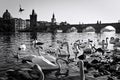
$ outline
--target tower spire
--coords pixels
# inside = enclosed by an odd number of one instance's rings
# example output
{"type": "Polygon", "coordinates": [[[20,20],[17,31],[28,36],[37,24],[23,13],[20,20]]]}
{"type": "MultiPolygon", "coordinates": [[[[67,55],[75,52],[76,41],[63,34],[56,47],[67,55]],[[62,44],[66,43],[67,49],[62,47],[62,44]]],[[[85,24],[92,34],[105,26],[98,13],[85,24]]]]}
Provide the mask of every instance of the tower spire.
{"type": "Polygon", "coordinates": [[[51,22],[54,23],[56,22],[55,16],[54,12],[52,16],[51,22]]]}
{"type": "Polygon", "coordinates": [[[53,14],[53,18],[55,18],[54,12],[53,14]]]}

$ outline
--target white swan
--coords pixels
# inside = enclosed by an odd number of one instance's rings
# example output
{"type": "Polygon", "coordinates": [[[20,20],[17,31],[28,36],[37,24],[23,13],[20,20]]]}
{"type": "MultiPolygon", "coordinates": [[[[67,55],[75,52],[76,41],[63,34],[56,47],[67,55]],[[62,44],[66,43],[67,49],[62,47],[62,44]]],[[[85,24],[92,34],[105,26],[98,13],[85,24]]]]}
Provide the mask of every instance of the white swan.
{"type": "Polygon", "coordinates": [[[111,37],[110,42],[111,44],[115,44],[114,45],[113,47],[117,49],[119,46],[120,48],[120,43],[119,38],[117,38],[111,37]]]}
{"type": "Polygon", "coordinates": [[[84,64],[82,60],[81,60],[77,63],[79,64],[80,74],[80,80],[85,80],[85,76],[84,69],[84,64]]]}
{"type": "Polygon", "coordinates": [[[21,50],[25,51],[26,49],[26,45],[22,43],[21,43],[18,49],[21,50]]]}
{"type": "Polygon", "coordinates": [[[38,53],[41,57],[42,56],[51,62],[55,63],[56,59],[57,58],[53,56],[47,53],[46,54],[44,50],[40,51],[38,46],[38,53]]]}
{"type": "Polygon", "coordinates": [[[102,42],[98,42],[98,45],[101,45],[103,50],[104,49],[106,48],[107,50],[108,44],[108,37],[106,37],[106,40],[102,40],[102,42]]]}
{"type": "Polygon", "coordinates": [[[60,55],[60,57],[64,56],[67,57],[68,60],[70,56],[69,47],[69,46],[68,42],[63,42],[60,47],[61,48],[58,48],[59,53],[58,56],[59,57],[60,55]],[[63,46],[64,46],[68,49],[66,50],[64,50],[63,46]]]}
{"type": "Polygon", "coordinates": [[[78,45],[80,44],[74,43],[72,48],[73,52],[75,55],[75,59],[77,59],[78,55],[82,55],[82,54],[78,45]]]}
{"type": "Polygon", "coordinates": [[[35,47],[39,46],[44,44],[44,43],[37,41],[39,40],[34,40],[32,43],[34,46],[35,47]]]}
{"type": "Polygon", "coordinates": [[[37,64],[43,69],[47,69],[45,70],[50,69],[57,69],[59,67],[57,65],[49,61],[49,60],[42,56],[38,56],[32,59],[32,61],[33,64],[37,64]]]}
{"type": "Polygon", "coordinates": [[[87,42],[83,42],[83,39],[81,43],[80,40],[78,40],[74,43],[79,42],[78,46],[79,44],[79,48],[84,48],[89,46],[90,48],[90,45],[93,41],[89,39],[88,40],[87,42]]]}
{"type": "Polygon", "coordinates": [[[39,80],[44,80],[44,74],[41,68],[38,64],[36,64],[33,66],[33,70],[36,71],[38,76],[39,76],[39,80]]]}

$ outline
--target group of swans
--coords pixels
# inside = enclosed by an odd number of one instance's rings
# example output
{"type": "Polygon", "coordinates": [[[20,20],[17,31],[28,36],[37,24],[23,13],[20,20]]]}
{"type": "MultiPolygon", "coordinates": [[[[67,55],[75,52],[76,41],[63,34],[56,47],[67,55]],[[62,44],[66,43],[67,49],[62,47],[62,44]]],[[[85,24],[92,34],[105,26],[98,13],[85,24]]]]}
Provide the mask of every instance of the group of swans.
{"type": "Polygon", "coordinates": [[[100,44],[102,47],[101,48],[105,50],[106,49],[108,48],[108,39],[110,38],[106,37],[106,39],[101,41],[100,43],[98,39],[97,41],[99,46],[100,44]]]}
{"type": "MultiPolygon", "coordinates": [[[[29,55],[24,55],[21,57],[20,58],[21,54],[17,53],[17,56],[14,56],[18,59],[21,59],[23,63],[27,63],[32,66],[34,66],[36,63],[38,67],[38,64],[40,66],[42,70],[46,70],[51,71],[57,70],[59,71],[55,74],[58,75],[68,75],[68,69],[67,72],[64,73],[64,74],[60,72],[61,67],[62,69],[60,62],[59,64],[59,60],[61,60],[65,62],[67,65],[68,63],[68,61],[61,58],[58,58],[53,56],[49,54],[44,52],[42,49],[43,48],[39,48],[42,46],[37,46],[36,48],[36,45],[43,45],[40,43],[41,44],[36,44],[35,42],[35,46],[33,46],[35,51],[35,49],[37,49],[38,55],[28,54],[29,55]]],[[[23,52],[26,48],[26,45],[25,44],[21,44],[19,48],[17,49],[19,50],[23,50],[23,52]]],[[[61,45],[64,46],[64,44],[61,45]]],[[[62,54],[61,52],[60,54],[62,54]]]]}
{"type": "MultiPolygon", "coordinates": [[[[73,45],[76,50],[75,52],[74,50],[72,51],[76,54],[79,54],[82,55],[84,53],[87,54],[94,54],[92,53],[98,54],[96,53],[100,54],[99,53],[103,55],[107,49],[108,45],[108,37],[106,37],[106,40],[102,40],[102,42],[98,42],[98,45],[102,46],[98,48],[95,47],[95,43],[93,46],[93,41],[89,39],[88,40],[87,42],[82,42],[84,41],[80,42],[80,40],[78,40],[74,42],[74,45],[73,45]],[[82,54],[81,54],[80,53],[82,49],[83,53],[82,54]]],[[[76,56],[77,56],[78,55],[76,55],[76,56]]],[[[76,58],[76,57],[75,56],[75,58],[76,58]]]]}
{"type": "MultiPolygon", "coordinates": [[[[57,75],[58,73],[58,75],[63,74],[68,75],[68,69],[66,73],[60,73],[60,70],[61,66],[58,61],[61,60],[63,60],[67,65],[68,67],[68,61],[64,59],[55,57],[49,54],[47,54],[41,50],[39,49],[43,49],[39,47],[36,47],[36,45],[42,45],[44,44],[40,42],[40,44],[36,44],[36,42],[37,42],[39,41],[35,41],[35,46],[34,45],[35,49],[39,50],[36,52],[38,52],[38,55],[28,55],[24,57],[20,58],[25,62],[26,62],[32,66],[35,66],[38,71],[40,71],[40,74],[43,76],[41,80],[44,80],[44,73],[41,71],[45,70],[49,70],[47,71],[52,70],[59,70],[59,72],[55,74],[57,75]]],[[[68,59],[70,55],[69,50],[69,46],[68,42],[63,42],[61,43],[60,41],[61,47],[60,47],[62,50],[63,46],[66,46],[67,48],[67,50],[68,54],[67,52],[68,59]]],[[[78,54],[80,50],[79,51],[77,50],[81,48],[81,46],[78,46],[80,45],[76,42],[75,44],[74,42],[74,50],[75,48],[74,53],[77,54],[78,54]]],[[[83,64],[80,60],[80,66],[79,64],[80,70],[80,74],[82,74],[81,79],[81,80],[85,80],[82,78],[84,77],[83,68],[83,64]]],[[[25,50],[26,49],[25,44],[21,44],[19,48],[19,50],[25,50]]],[[[61,54],[63,53],[59,50],[59,54],[61,55],[65,55],[63,54],[61,54]]],[[[75,59],[77,57],[76,55],[75,59]]],[[[19,58],[19,53],[18,56],[19,58]]],[[[90,42],[92,42],[91,40],[90,42]]]]}

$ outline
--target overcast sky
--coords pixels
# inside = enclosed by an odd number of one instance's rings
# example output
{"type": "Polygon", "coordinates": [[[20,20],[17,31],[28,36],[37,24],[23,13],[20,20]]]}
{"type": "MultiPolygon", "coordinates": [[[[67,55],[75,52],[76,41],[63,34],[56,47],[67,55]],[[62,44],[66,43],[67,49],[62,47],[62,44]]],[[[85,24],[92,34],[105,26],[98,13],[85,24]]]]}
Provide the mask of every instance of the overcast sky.
{"type": "Polygon", "coordinates": [[[68,23],[77,24],[80,22],[87,23],[95,23],[98,21],[96,20],[101,20],[101,22],[105,23],[114,22],[118,22],[119,19],[120,21],[120,0],[0,0],[0,16],[1,18],[6,9],[8,9],[12,16],[13,17],[15,18],[16,17],[18,18],[29,19],[29,15],[31,14],[33,8],[34,9],[35,9],[36,14],[37,12],[38,17],[37,19],[41,21],[51,21],[52,14],[54,13],[56,18],[56,21],[59,22],[63,21],[67,21],[68,23]],[[26,9],[25,10],[25,11],[20,14],[18,11],[19,9],[19,4],[21,4],[22,8],[26,9]]]}

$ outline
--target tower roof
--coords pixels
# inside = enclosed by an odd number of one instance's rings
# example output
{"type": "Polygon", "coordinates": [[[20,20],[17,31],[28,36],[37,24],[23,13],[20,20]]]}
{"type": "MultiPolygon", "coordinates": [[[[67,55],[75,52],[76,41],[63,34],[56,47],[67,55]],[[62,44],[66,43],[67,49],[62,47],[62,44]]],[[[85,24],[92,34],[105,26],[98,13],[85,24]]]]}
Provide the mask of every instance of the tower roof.
{"type": "Polygon", "coordinates": [[[37,15],[35,12],[34,8],[32,11],[32,15],[37,15]]]}

